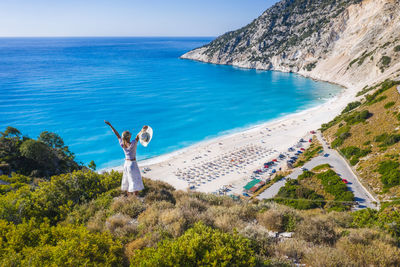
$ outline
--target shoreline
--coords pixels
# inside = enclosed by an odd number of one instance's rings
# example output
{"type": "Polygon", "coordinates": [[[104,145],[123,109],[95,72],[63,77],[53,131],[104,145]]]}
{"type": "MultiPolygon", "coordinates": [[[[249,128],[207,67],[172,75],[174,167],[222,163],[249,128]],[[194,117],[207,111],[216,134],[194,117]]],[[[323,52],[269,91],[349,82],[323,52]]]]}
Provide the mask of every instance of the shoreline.
{"type": "MultiPolygon", "coordinates": [[[[219,65],[224,65],[242,69],[256,70],[263,71],[277,71],[279,72],[296,74],[305,78],[310,79],[314,81],[327,83],[341,87],[342,89],[339,94],[333,97],[329,98],[326,102],[309,108],[284,115],[281,117],[273,118],[264,122],[257,124],[246,126],[224,131],[226,134],[221,133],[220,135],[207,137],[204,140],[198,141],[186,147],[184,147],[174,151],[138,161],[139,168],[145,167],[159,163],[170,159],[181,154],[190,149],[194,149],[198,146],[205,145],[210,142],[217,141],[217,139],[232,136],[238,134],[257,128],[261,127],[265,125],[283,120],[295,115],[310,112],[315,109],[316,110],[321,107],[337,100],[350,88],[342,84],[328,80],[319,79],[299,72],[288,72],[281,70],[256,68],[244,67],[231,64],[226,64],[207,62],[196,59],[186,58],[180,56],[179,59],[184,60],[188,60],[202,63],[206,64],[219,65]]],[[[123,169],[123,164],[116,166],[103,168],[97,171],[100,172],[105,172],[113,170],[122,171],[123,169]]],[[[353,99],[351,101],[355,99],[355,95],[361,88],[356,89],[354,87],[353,90],[355,91],[353,99]]],[[[350,101],[345,103],[347,105],[350,101]]]]}
{"type": "MultiPolygon", "coordinates": [[[[287,119],[290,119],[291,116],[298,115],[306,114],[311,111],[318,110],[322,106],[328,104],[335,101],[342,93],[346,88],[340,85],[338,86],[343,87],[342,91],[337,95],[328,99],[326,102],[320,104],[306,109],[291,113],[283,115],[282,117],[273,118],[267,121],[260,123],[224,131],[226,132],[216,136],[206,137],[204,140],[198,141],[186,147],[181,148],[177,150],[145,159],[137,161],[140,168],[141,167],[145,167],[159,163],[168,160],[185,152],[188,150],[197,148],[197,147],[206,145],[210,143],[216,142],[221,139],[232,137],[264,126],[268,126],[268,124],[278,123],[287,119]]],[[[123,165],[119,165],[112,167],[108,167],[100,169],[99,172],[114,170],[122,170],[123,165]]]]}
{"type": "MultiPolygon", "coordinates": [[[[273,159],[294,145],[302,138],[308,138],[310,131],[319,129],[322,124],[328,122],[341,112],[345,106],[356,98],[356,94],[361,88],[340,86],[344,87],[339,94],[319,105],[312,107],[255,125],[237,131],[201,141],[189,146],[170,153],[139,161],[137,161],[140,169],[148,168],[152,170],[143,172],[142,176],[155,180],[160,180],[169,183],[177,189],[186,190],[192,184],[178,175],[197,169],[202,169],[205,165],[213,164],[225,156],[233,162],[232,158],[238,150],[256,148],[263,152],[260,157],[253,160],[243,167],[230,170],[229,164],[223,165],[227,174],[196,183],[196,190],[203,192],[214,192],[223,187],[228,185],[232,186],[232,193],[241,193],[243,185],[250,181],[253,171],[259,168],[263,163],[273,159]]],[[[122,171],[123,165],[99,170],[99,172],[115,170],[122,171]]]]}

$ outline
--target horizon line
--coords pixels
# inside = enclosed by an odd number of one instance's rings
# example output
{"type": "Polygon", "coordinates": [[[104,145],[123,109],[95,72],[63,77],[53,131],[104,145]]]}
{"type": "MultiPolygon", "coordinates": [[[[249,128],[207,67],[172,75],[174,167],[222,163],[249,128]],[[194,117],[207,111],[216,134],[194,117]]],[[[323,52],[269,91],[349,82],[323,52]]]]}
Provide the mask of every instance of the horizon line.
{"type": "Polygon", "coordinates": [[[114,35],[104,36],[98,35],[78,36],[63,36],[59,35],[61,36],[0,36],[0,38],[215,38],[219,36],[208,36],[204,35],[194,36],[196,35],[191,36],[165,35],[136,35],[138,36],[130,35],[118,35],[112,36],[114,35]]]}

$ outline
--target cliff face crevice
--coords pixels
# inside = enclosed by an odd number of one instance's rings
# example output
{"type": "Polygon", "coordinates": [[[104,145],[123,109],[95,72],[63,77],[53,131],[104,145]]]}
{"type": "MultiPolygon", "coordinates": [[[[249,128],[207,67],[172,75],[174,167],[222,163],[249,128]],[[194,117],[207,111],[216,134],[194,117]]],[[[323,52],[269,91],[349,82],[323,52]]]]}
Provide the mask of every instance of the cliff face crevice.
{"type": "Polygon", "coordinates": [[[400,0],[366,0],[362,1],[354,0],[321,1],[307,0],[283,0],[267,10],[259,17],[243,28],[224,34],[208,44],[184,54],[182,58],[195,60],[217,64],[226,64],[240,67],[289,72],[295,72],[313,78],[336,83],[349,87],[360,87],[400,74],[400,0]]]}

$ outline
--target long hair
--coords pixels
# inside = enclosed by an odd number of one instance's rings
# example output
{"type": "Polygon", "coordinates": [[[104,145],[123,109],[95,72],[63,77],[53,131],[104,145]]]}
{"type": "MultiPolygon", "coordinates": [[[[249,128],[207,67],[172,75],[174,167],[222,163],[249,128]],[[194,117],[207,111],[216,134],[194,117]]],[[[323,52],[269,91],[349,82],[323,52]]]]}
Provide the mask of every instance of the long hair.
{"type": "Polygon", "coordinates": [[[131,133],[128,131],[124,131],[122,134],[122,138],[123,146],[126,148],[128,148],[130,144],[131,133]]]}

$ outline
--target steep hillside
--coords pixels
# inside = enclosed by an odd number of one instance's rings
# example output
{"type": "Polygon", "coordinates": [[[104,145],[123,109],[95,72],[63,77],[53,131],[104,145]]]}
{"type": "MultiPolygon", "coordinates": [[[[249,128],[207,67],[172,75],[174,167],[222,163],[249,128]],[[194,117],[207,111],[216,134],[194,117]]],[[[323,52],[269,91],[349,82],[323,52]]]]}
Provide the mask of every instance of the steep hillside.
{"type": "Polygon", "coordinates": [[[398,82],[387,81],[372,87],[367,87],[358,94],[362,97],[359,101],[351,102],[342,113],[332,121],[322,126],[322,129],[327,140],[345,156],[354,167],[361,178],[364,184],[382,200],[391,200],[400,197],[400,162],[399,158],[400,152],[400,95],[397,89],[398,82]]]}
{"type": "Polygon", "coordinates": [[[283,0],[265,11],[262,15],[246,26],[238,30],[226,33],[207,45],[189,52],[181,57],[184,58],[219,64],[227,64],[241,67],[295,72],[318,79],[337,83],[349,87],[361,87],[374,82],[400,73],[400,6],[398,0],[366,0],[362,1],[354,0],[321,1],[309,0],[283,0]]]}

